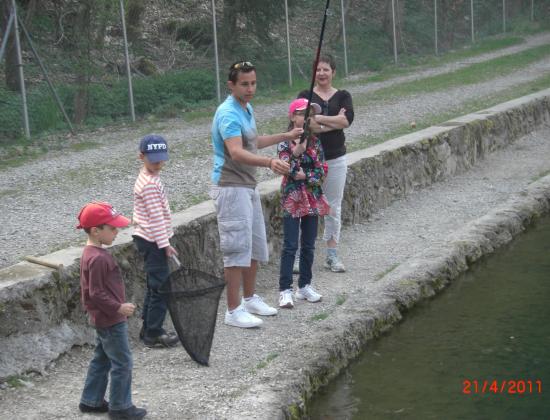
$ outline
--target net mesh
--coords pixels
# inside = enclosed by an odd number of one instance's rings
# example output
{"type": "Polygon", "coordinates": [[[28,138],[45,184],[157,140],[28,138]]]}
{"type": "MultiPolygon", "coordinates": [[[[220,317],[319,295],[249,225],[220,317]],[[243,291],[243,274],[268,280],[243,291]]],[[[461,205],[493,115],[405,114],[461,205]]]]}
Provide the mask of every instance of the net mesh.
{"type": "Polygon", "coordinates": [[[192,359],[202,365],[208,365],[215,327],[219,301],[225,285],[224,280],[218,277],[195,269],[180,267],[172,272],[166,285],[160,292],[168,294],[168,306],[174,327],[183,346],[192,359]]]}

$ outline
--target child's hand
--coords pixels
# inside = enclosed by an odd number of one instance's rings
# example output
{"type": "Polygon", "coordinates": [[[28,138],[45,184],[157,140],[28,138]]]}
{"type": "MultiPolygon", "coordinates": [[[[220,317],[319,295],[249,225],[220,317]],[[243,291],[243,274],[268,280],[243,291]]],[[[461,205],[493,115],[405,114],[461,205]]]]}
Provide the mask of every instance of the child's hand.
{"type": "Polygon", "coordinates": [[[130,316],[133,315],[134,312],[136,307],[133,303],[122,303],[117,312],[122,315],[126,316],[130,316]]]}
{"type": "Polygon", "coordinates": [[[292,142],[291,147],[292,152],[295,157],[298,157],[304,153],[306,149],[307,145],[307,140],[302,143],[301,142],[300,144],[299,139],[292,142]]]}
{"type": "Polygon", "coordinates": [[[301,128],[295,127],[287,133],[288,135],[288,139],[289,141],[293,141],[299,138],[301,138],[300,137],[304,131],[303,128],[301,128]]]}
{"type": "Polygon", "coordinates": [[[176,249],[169,245],[168,247],[164,248],[165,249],[166,257],[169,258],[173,256],[178,254],[176,249]]]}
{"type": "Polygon", "coordinates": [[[302,168],[301,167],[294,177],[295,180],[305,180],[306,178],[306,176],[302,168]]]}
{"type": "Polygon", "coordinates": [[[280,159],[273,158],[270,162],[270,169],[275,173],[281,175],[286,175],[289,173],[290,169],[290,165],[286,162],[280,159]]]}

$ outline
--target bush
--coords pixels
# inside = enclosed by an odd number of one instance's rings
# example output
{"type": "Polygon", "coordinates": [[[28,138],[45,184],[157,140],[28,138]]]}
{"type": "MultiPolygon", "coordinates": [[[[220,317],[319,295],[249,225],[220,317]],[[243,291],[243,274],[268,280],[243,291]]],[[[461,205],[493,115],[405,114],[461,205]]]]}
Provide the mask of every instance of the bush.
{"type": "MultiPolygon", "coordinates": [[[[192,109],[199,106],[204,106],[204,102],[214,100],[216,92],[214,75],[203,71],[191,70],[144,78],[134,79],[133,88],[136,115],[141,116],[152,113],[164,116],[176,116],[178,111],[192,109]]],[[[94,126],[101,122],[107,122],[127,117],[130,113],[129,109],[128,86],[125,78],[110,84],[93,83],[89,85],[88,96],[88,114],[84,124],[94,126]]],[[[35,135],[42,132],[64,129],[66,125],[47,86],[37,86],[28,90],[27,97],[31,133],[35,135]]],[[[21,137],[22,132],[21,99],[18,93],[0,89],[0,141],[21,137]]],[[[74,98],[77,87],[73,85],[63,85],[58,88],[58,93],[69,117],[74,116],[74,98]]]]}

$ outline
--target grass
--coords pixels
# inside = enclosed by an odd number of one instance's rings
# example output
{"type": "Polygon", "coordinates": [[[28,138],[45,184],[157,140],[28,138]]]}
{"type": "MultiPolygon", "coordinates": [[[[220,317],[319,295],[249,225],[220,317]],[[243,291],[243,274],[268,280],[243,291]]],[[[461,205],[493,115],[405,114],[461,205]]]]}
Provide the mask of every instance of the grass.
{"type": "Polygon", "coordinates": [[[95,148],[99,146],[100,144],[96,142],[90,141],[82,141],[84,142],[75,143],[70,145],[70,149],[73,151],[81,151],[95,148]]]}
{"type": "Polygon", "coordinates": [[[532,182],[538,181],[538,180],[543,178],[550,174],[550,170],[548,170],[540,173],[536,176],[531,179],[532,182]]]}
{"type": "Polygon", "coordinates": [[[6,383],[7,383],[9,387],[14,388],[20,388],[24,386],[22,382],[21,383],[22,377],[18,375],[13,375],[15,376],[11,376],[6,379],[6,383]]]}
{"type": "Polygon", "coordinates": [[[315,315],[311,317],[311,320],[314,321],[321,321],[329,317],[329,313],[325,312],[321,312],[321,313],[315,315]]]}
{"type": "Polygon", "coordinates": [[[207,200],[209,200],[209,195],[206,193],[200,193],[202,194],[195,195],[189,198],[188,200],[189,206],[193,206],[194,205],[199,204],[207,200]]]}
{"type": "Polygon", "coordinates": [[[254,370],[259,370],[264,368],[267,367],[270,362],[279,356],[278,353],[270,353],[266,358],[257,364],[254,370]]]}
{"type": "Polygon", "coordinates": [[[381,279],[386,275],[391,272],[400,265],[396,263],[396,264],[391,265],[389,268],[382,272],[376,274],[375,277],[375,281],[377,281],[381,279]]]}
{"type": "Polygon", "coordinates": [[[348,298],[344,295],[338,295],[336,299],[336,305],[339,306],[343,304],[347,299],[348,298]]]}
{"type": "Polygon", "coordinates": [[[474,112],[523,96],[546,89],[550,86],[550,73],[535,80],[507,89],[495,94],[486,97],[482,99],[475,99],[463,102],[461,105],[447,111],[440,113],[428,115],[416,121],[416,129],[411,129],[410,124],[404,124],[388,131],[380,136],[368,136],[355,137],[348,145],[348,151],[354,151],[369,147],[400,136],[432,126],[437,125],[456,117],[474,112]]]}
{"type": "Polygon", "coordinates": [[[530,64],[550,56],[550,48],[545,45],[517,53],[470,65],[466,67],[452,72],[403,83],[379,89],[373,92],[366,94],[362,94],[358,98],[354,98],[354,105],[367,105],[373,101],[378,101],[417,94],[422,94],[444,90],[454,87],[474,84],[482,82],[506,75],[525,67],[530,64]]]}
{"type": "Polygon", "coordinates": [[[462,59],[466,59],[512,46],[521,44],[526,41],[521,37],[513,36],[511,37],[486,39],[458,50],[453,50],[439,55],[417,56],[410,56],[400,57],[398,64],[389,64],[376,74],[370,75],[356,79],[352,84],[363,84],[369,82],[379,82],[387,80],[394,77],[408,74],[414,71],[442,65],[462,59]]]}

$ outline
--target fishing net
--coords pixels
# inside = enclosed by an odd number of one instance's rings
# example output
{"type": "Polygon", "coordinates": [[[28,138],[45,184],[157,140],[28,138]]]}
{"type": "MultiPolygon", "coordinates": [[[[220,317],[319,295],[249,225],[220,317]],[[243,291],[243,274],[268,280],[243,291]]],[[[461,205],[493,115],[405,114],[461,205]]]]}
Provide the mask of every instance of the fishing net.
{"type": "Polygon", "coordinates": [[[194,269],[183,267],[179,267],[170,274],[169,280],[160,292],[168,294],[168,306],[172,321],[181,343],[193,360],[202,365],[208,365],[209,358],[216,322],[219,301],[225,284],[224,280],[216,276],[194,269]]]}

